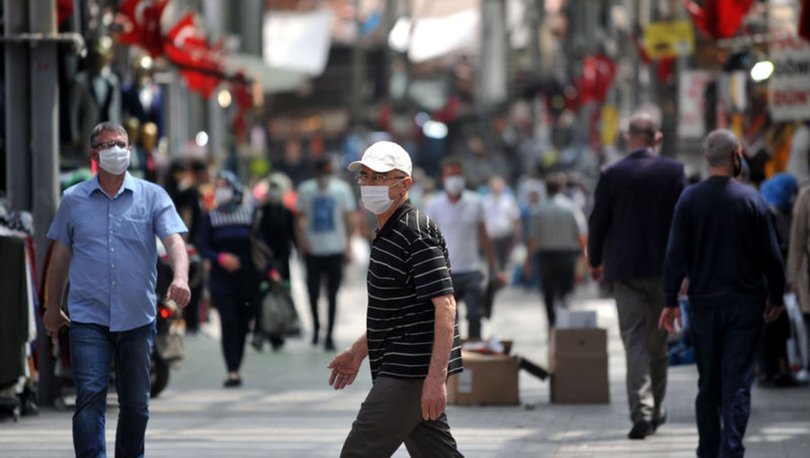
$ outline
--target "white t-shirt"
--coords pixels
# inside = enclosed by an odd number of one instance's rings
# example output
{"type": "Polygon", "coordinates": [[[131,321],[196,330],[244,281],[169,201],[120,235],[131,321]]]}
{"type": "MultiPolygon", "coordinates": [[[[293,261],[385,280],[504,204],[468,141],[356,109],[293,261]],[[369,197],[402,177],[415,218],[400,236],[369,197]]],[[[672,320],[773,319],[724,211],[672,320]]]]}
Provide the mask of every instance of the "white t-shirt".
{"type": "Polygon", "coordinates": [[[507,192],[503,192],[496,196],[493,192],[483,198],[484,221],[487,232],[490,238],[496,239],[511,237],[514,235],[515,223],[520,217],[518,205],[513,195],[507,192]]]}
{"type": "Polygon", "coordinates": [[[480,271],[479,240],[478,229],[479,225],[484,219],[482,200],[480,196],[470,190],[465,190],[457,202],[451,203],[445,192],[438,194],[427,204],[426,211],[429,217],[435,221],[445,240],[449,255],[451,270],[454,274],[480,271]]]}
{"type": "Polygon", "coordinates": [[[354,211],[357,205],[350,186],[342,180],[332,177],[324,190],[319,189],[317,179],[309,179],[299,184],[297,200],[297,210],[306,217],[307,223],[304,236],[310,247],[310,254],[321,256],[339,254],[345,251],[347,239],[345,217],[346,213],[354,211]]]}

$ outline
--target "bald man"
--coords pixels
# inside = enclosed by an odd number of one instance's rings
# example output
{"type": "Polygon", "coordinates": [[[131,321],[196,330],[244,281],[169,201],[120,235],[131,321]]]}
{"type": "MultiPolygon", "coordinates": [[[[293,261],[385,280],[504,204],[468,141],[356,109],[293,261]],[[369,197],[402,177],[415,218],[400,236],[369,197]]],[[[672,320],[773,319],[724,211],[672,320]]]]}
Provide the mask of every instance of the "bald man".
{"type": "Polygon", "coordinates": [[[676,204],[666,256],[665,273],[666,306],[660,317],[660,326],[673,333],[681,314],[678,299],[683,279],[688,277],[689,327],[695,347],[699,384],[695,406],[699,438],[697,457],[735,457],[744,455],[743,439],[751,407],[751,386],[754,379],[755,354],[765,321],[772,321],[781,314],[785,280],[782,259],[766,201],[758,191],[735,180],[742,168],[742,149],[733,133],[722,129],[711,132],[706,140],[705,153],[710,175],[708,179],[687,189],[676,204]]]}
{"type": "Polygon", "coordinates": [[[685,185],[684,166],[677,161],[656,156],[655,150],[662,137],[654,120],[647,114],[636,114],[631,119],[624,135],[629,153],[624,159],[603,170],[596,188],[594,207],[589,219],[588,259],[592,278],[612,283],[617,304],[620,329],[627,362],[626,385],[630,416],[633,426],[628,435],[629,439],[643,439],[654,432],[667,419],[662,405],[665,394],[667,378],[667,335],[658,328],[658,318],[664,305],[662,277],[664,255],[674,206],[685,185]]]}

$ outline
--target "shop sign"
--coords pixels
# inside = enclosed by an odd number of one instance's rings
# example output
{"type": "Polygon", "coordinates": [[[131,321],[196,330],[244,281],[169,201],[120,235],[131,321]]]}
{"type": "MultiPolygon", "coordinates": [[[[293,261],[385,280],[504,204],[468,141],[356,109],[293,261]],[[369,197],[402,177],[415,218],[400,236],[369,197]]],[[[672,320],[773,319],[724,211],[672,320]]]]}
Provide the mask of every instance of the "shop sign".
{"type": "Polygon", "coordinates": [[[768,82],[769,94],[768,101],[771,114],[775,121],[789,121],[810,119],[810,43],[796,36],[791,36],[769,43],[769,57],[774,66],[774,72],[768,82]]]}
{"type": "Polygon", "coordinates": [[[702,138],[705,134],[705,102],[704,97],[707,85],[712,82],[712,76],[710,72],[699,70],[687,70],[680,73],[679,82],[679,112],[678,137],[682,139],[687,139],[702,138]]]}
{"type": "Polygon", "coordinates": [[[654,60],[658,59],[679,57],[680,56],[688,56],[694,54],[694,45],[695,39],[692,24],[688,21],[675,21],[657,22],[649,24],[645,31],[645,49],[649,58],[654,60]]]}

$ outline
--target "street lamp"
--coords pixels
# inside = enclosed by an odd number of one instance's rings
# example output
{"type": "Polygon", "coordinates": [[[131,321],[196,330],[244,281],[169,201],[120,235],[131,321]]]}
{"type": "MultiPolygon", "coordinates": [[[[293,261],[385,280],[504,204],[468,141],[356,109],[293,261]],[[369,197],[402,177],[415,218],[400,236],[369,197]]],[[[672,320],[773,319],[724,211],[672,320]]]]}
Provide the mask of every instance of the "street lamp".
{"type": "Polygon", "coordinates": [[[769,61],[765,60],[756,63],[752,68],[750,72],[750,76],[754,82],[759,83],[765,81],[773,75],[775,67],[773,63],[769,61]]]}

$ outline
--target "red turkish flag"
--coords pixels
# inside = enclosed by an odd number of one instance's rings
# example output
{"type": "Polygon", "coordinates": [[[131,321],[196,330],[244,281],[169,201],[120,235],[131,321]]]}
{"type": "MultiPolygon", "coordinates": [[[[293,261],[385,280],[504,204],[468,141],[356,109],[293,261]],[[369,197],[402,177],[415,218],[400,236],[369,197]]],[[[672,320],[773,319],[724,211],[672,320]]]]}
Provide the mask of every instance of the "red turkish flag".
{"type": "Polygon", "coordinates": [[[173,64],[179,67],[180,72],[190,89],[201,93],[205,98],[209,97],[220,83],[223,72],[223,67],[217,54],[209,47],[206,37],[200,34],[193,13],[188,13],[174,25],[167,35],[164,48],[165,55],[173,64]]]}
{"type": "Polygon", "coordinates": [[[754,0],[705,0],[702,6],[690,0],[684,0],[684,6],[690,14],[697,28],[702,32],[716,39],[727,38],[733,37],[736,33],[744,18],[754,4],[754,0]]]}
{"type": "Polygon", "coordinates": [[[810,41],[810,0],[802,0],[799,23],[798,34],[806,40],[810,41]]]}
{"type": "Polygon", "coordinates": [[[124,0],[120,7],[117,21],[124,27],[124,31],[118,36],[118,40],[122,43],[140,46],[146,49],[153,58],[162,54],[163,42],[161,34],[160,19],[169,0],[124,0]]]}

